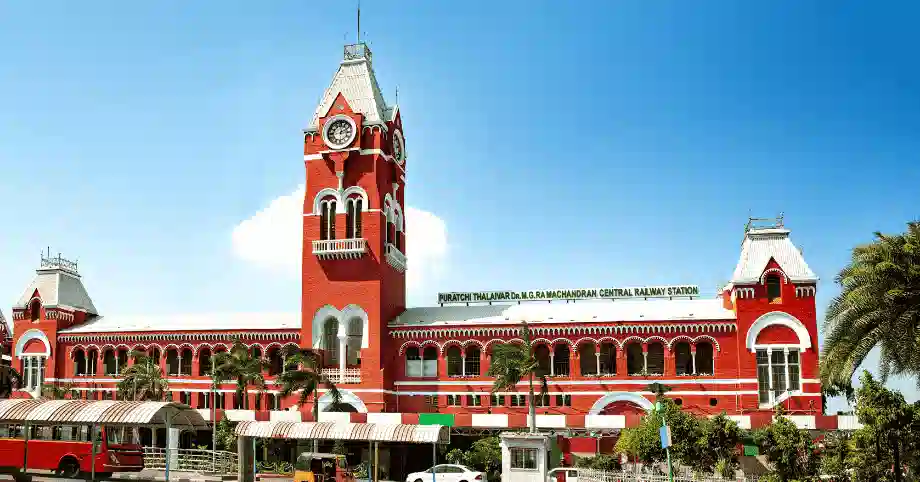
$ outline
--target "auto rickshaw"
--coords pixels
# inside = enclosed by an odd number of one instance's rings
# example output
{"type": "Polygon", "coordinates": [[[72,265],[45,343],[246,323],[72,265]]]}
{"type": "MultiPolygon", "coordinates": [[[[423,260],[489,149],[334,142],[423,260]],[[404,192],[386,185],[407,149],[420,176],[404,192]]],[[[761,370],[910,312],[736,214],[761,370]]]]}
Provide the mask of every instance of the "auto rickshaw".
{"type": "Polygon", "coordinates": [[[329,453],[303,452],[298,457],[295,464],[294,482],[355,482],[355,479],[351,471],[349,470],[345,456],[329,453]]]}

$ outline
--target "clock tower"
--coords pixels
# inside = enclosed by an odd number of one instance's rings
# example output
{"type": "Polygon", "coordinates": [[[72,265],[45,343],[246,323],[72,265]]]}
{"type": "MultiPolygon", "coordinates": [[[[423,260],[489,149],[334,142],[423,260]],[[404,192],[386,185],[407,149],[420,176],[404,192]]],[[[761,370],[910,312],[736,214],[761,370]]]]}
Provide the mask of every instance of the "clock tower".
{"type": "Polygon", "coordinates": [[[303,214],[302,289],[303,344],[322,353],[324,373],[344,391],[343,409],[375,412],[386,411],[386,397],[383,392],[391,388],[393,357],[383,351],[387,323],[405,310],[406,226],[404,215],[404,195],[406,152],[399,108],[386,104],[374,74],[371,51],[365,43],[345,45],[342,61],[304,133],[304,155],[306,185],[303,214]],[[360,400],[351,393],[352,388],[360,388],[360,400]]]}

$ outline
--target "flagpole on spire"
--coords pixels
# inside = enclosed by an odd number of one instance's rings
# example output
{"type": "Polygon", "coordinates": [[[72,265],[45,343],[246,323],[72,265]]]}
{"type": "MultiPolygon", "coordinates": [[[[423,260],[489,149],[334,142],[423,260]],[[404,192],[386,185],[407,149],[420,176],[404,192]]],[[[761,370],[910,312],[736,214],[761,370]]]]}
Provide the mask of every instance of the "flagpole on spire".
{"type": "Polygon", "coordinates": [[[360,0],[358,0],[357,7],[357,43],[361,44],[360,43],[361,41],[360,39],[361,35],[360,20],[360,0]]]}

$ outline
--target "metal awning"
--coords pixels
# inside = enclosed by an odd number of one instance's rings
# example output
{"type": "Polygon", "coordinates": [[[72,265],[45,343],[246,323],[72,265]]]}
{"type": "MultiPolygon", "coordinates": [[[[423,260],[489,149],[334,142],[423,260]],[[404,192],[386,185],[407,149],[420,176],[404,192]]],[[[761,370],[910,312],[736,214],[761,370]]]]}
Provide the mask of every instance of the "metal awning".
{"type": "Polygon", "coordinates": [[[415,443],[449,443],[450,428],[443,425],[377,424],[373,423],[301,422],[277,421],[247,421],[239,423],[236,429],[236,436],[265,438],[369,441],[415,443]]]}
{"type": "Polygon", "coordinates": [[[113,426],[166,426],[168,421],[171,427],[191,430],[206,429],[210,426],[198,411],[186,405],[172,402],[100,401],[29,399],[8,399],[0,401],[0,423],[47,425],[58,424],[91,424],[113,426]]]}

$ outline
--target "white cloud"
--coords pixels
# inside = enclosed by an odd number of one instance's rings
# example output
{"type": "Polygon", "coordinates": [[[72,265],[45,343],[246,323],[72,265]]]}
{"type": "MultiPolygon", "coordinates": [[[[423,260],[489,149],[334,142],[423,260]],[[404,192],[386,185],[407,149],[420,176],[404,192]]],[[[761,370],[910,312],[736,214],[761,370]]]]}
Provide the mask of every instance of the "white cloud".
{"type": "MultiPolygon", "coordinates": [[[[303,185],[292,193],[275,198],[266,207],[240,223],[233,229],[232,236],[233,251],[236,256],[259,267],[299,279],[301,266],[300,261],[302,245],[302,213],[305,190],[303,185]]],[[[407,281],[409,296],[414,299],[423,292],[427,293],[434,282],[445,270],[448,251],[447,231],[445,222],[433,213],[409,206],[405,210],[406,237],[408,262],[407,281]]]]}

